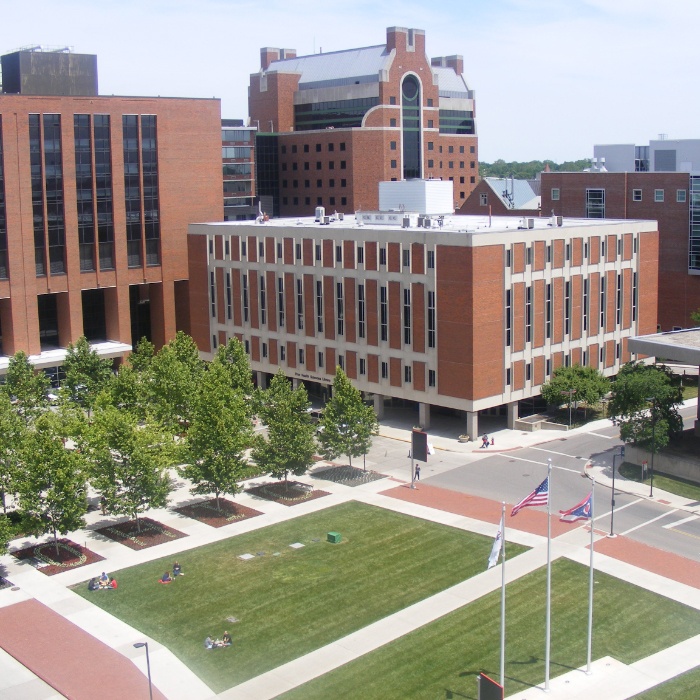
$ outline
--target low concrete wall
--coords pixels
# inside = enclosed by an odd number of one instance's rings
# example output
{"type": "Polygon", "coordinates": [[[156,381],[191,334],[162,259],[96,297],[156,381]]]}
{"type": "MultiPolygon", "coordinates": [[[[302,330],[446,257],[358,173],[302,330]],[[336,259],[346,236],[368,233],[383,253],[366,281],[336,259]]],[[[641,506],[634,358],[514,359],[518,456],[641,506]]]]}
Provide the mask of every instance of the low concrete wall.
{"type": "MultiPolygon", "coordinates": [[[[691,457],[676,454],[672,452],[659,452],[654,455],[654,471],[683,479],[700,484],[700,455],[695,460],[691,457]]],[[[647,468],[651,467],[651,453],[641,447],[632,445],[625,445],[625,461],[634,464],[641,465],[643,461],[647,461],[647,468]]]]}
{"type": "Polygon", "coordinates": [[[543,430],[568,431],[568,426],[549,422],[545,420],[527,421],[529,420],[517,420],[514,424],[514,429],[524,432],[533,432],[543,430]]]}

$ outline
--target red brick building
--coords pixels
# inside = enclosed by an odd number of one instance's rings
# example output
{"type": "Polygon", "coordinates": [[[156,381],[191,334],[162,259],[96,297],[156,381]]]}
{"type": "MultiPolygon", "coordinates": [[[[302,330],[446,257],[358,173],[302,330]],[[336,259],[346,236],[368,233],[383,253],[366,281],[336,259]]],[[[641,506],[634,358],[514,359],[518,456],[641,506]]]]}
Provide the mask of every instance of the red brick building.
{"type": "Polygon", "coordinates": [[[700,179],[685,172],[597,172],[575,173],[542,173],[541,188],[542,211],[570,217],[582,217],[616,219],[649,219],[658,221],[659,243],[658,293],[657,321],[661,330],[670,330],[692,326],[690,314],[700,308],[700,248],[693,254],[692,240],[700,240],[691,223],[691,219],[700,220],[700,216],[693,195],[694,187],[700,192],[700,179]]]}
{"type": "Polygon", "coordinates": [[[471,217],[457,216],[406,227],[404,212],[365,212],[323,225],[311,219],[273,220],[264,224],[227,223],[190,225],[189,246],[193,336],[205,357],[234,335],[244,342],[260,384],[280,368],[321,396],[339,364],[361,391],[374,395],[379,413],[386,398],[418,403],[421,425],[429,426],[431,407],[467,412],[467,433],[477,436],[479,411],[507,411],[512,428],[519,401],[538,395],[542,384],[557,366],[579,363],[596,367],[611,376],[630,358],[627,338],[656,330],[658,239],[655,221],[598,221],[534,219],[533,229],[519,230],[513,218],[495,219],[490,229],[471,217]]]}
{"type": "Polygon", "coordinates": [[[455,209],[462,205],[477,182],[478,160],[474,96],[463,78],[463,58],[457,55],[427,59],[423,30],[389,27],[385,45],[298,57],[293,49],[261,48],[261,71],[250,76],[249,109],[251,123],[267,134],[258,136],[258,158],[266,154],[264,161],[258,161],[258,192],[275,197],[275,213],[284,216],[310,215],[316,206],[323,206],[330,212],[351,212],[378,208],[377,187],[380,181],[433,177],[453,181],[455,209]]]}
{"type": "MultiPolygon", "coordinates": [[[[84,334],[106,356],[119,356],[144,334],[160,347],[180,329],[189,331],[188,268],[186,253],[187,225],[192,221],[221,220],[223,211],[221,191],[221,121],[219,100],[99,96],[95,94],[72,95],[66,94],[0,94],[0,325],[1,331],[0,372],[7,364],[7,358],[20,349],[28,353],[37,366],[59,366],[66,346],[84,334]]],[[[61,92],[61,83],[51,83],[61,92]]]]}

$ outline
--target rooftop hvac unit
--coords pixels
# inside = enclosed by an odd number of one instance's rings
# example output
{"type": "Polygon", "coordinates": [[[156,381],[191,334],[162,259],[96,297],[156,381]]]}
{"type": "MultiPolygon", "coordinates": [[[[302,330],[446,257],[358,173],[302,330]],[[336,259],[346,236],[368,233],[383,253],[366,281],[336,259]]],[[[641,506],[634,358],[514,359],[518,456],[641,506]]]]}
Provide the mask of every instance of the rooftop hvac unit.
{"type": "Polygon", "coordinates": [[[329,225],[331,217],[329,216],[325,216],[325,214],[322,218],[322,225],[329,225]]]}
{"type": "Polygon", "coordinates": [[[343,221],[344,219],[344,213],[341,212],[340,214],[339,212],[337,216],[339,221],[343,221]]]}
{"type": "Polygon", "coordinates": [[[325,208],[323,207],[316,207],[315,212],[315,221],[318,222],[322,221],[322,220],[325,215],[325,208]]]}
{"type": "Polygon", "coordinates": [[[563,225],[563,216],[557,216],[556,219],[556,224],[558,227],[562,227],[563,225]]]}
{"type": "Polygon", "coordinates": [[[406,216],[404,216],[402,220],[402,228],[410,228],[410,217],[406,216]]]}
{"type": "Polygon", "coordinates": [[[534,229],[534,218],[528,218],[526,220],[528,230],[529,229],[534,229]]]}
{"type": "Polygon", "coordinates": [[[422,228],[424,225],[424,221],[425,217],[419,215],[417,224],[419,228],[422,228]]]}

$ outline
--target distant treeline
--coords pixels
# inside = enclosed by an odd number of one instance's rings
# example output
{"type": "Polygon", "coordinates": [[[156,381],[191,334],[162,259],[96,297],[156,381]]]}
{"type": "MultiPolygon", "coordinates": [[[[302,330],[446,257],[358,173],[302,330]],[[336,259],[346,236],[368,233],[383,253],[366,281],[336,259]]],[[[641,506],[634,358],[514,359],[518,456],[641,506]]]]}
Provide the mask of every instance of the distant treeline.
{"type": "Polygon", "coordinates": [[[573,161],[567,161],[561,164],[558,164],[550,160],[541,161],[519,162],[509,162],[499,159],[493,163],[479,162],[479,173],[482,178],[487,177],[493,177],[504,178],[512,176],[517,179],[533,179],[549,165],[550,171],[560,171],[573,172],[582,171],[591,165],[590,159],[584,159],[573,161]]]}

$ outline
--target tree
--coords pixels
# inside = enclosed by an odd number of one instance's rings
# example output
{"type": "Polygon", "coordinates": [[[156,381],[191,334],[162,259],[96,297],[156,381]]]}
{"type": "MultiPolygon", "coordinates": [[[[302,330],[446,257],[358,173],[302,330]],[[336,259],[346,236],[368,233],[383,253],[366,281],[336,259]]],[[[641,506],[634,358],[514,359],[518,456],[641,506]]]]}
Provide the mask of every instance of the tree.
{"type": "Polygon", "coordinates": [[[204,368],[194,341],[184,333],[178,331],[176,338],[162,348],[153,359],[145,373],[144,382],[144,392],[150,403],[151,410],[156,419],[173,433],[185,432],[191,420],[193,403],[204,372],[204,368]]]}
{"type": "Polygon", "coordinates": [[[36,420],[34,429],[26,434],[20,454],[21,476],[18,481],[20,508],[29,531],[36,535],[53,534],[57,557],[59,553],[58,536],[85,526],[84,515],[87,511],[86,488],[86,476],[84,458],[80,452],[65,448],[61,419],[52,412],[47,412],[36,420]]]}
{"type": "Polygon", "coordinates": [[[106,510],[111,514],[126,515],[136,521],[138,532],[140,528],[139,514],[151,508],[166,507],[171,487],[170,478],[167,471],[174,448],[172,437],[164,433],[161,427],[150,421],[141,426],[133,414],[108,405],[97,410],[81,442],[81,449],[85,452],[89,467],[90,480],[95,490],[103,496],[106,510]]]}
{"type": "Polygon", "coordinates": [[[326,406],[320,422],[320,432],[319,439],[322,454],[328,459],[333,459],[342,454],[348,455],[351,467],[353,458],[367,453],[371,445],[371,436],[377,432],[378,428],[377,418],[373,408],[364,404],[360,393],[350,382],[341,368],[337,366],[333,386],[333,396],[326,406]]]}
{"type": "Polygon", "coordinates": [[[220,345],[217,350],[213,362],[221,363],[226,369],[229,375],[232,388],[240,392],[243,396],[250,397],[254,394],[254,389],[249,361],[243,345],[236,337],[232,337],[225,345],[220,345]]]}
{"type": "Polygon", "coordinates": [[[312,466],[315,449],[314,428],[308,410],[310,406],[305,388],[302,383],[297,389],[292,389],[290,382],[281,369],[271,381],[268,389],[262,394],[261,401],[260,417],[267,426],[267,438],[258,435],[252,454],[253,458],[262,469],[278,479],[284,478],[286,487],[289,472],[300,477],[312,466]]]}
{"type": "Polygon", "coordinates": [[[4,515],[0,515],[0,556],[6,553],[9,542],[13,537],[12,527],[9,519],[4,515]]]}
{"type": "Polygon", "coordinates": [[[690,316],[691,320],[695,327],[696,327],[700,326],[700,309],[697,310],[691,313],[690,316]]]}
{"type": "Polygon", "coordinates": [[[234,495],[240,491],[238,481],[243,477],[248,465],[245,453],[252,443],[253,432],[245,395],[231,387],[229,371],[221,362],[213,362],[202,378],[191,415],[192,419],[187,436],[188,463],[179,471],[195,485],[191,490],[195,494],[215,494],[217,511],[220,509],[219,498],[221,494],[234,495]]]}
{"type": "Polygon", "coordinates": [[[9,397],[13,400],[17,411],[24,419],[28,423],[48,407],[48,399],[47,395],[50,385],[48,377],[42,372],[36,373],[24,351],[18,351],[9,361],[4,388],[9,397]]]}
{"type": "Polygon", "coordinates": [[[649,365],[639,362],[629,362],[622,367],[612,385],[609,413],[619,421],[621,438],[626,442],[640,444],[646,448],[653,447],[655,452],[667,445],[671,437],[683,431],[683,422],[677,408],[682,401],[682,392],[681,379],[663,365],[649,365]]]}
{"type": "Polygon", "coordinates": [[[7,512],[6,496],[16,493],[17,488],[18,470],[18,452],[24,439],[27,430],[24,422],[14,409],[7,394],[0,392],[0,500],[2,504],[3,513],[7,512]]]}
{"type": "Polygon", "coordinates": [[[571,401],[582,402],[590,406],[595,404],[608,393],[610,386],[609,380],[599,371],[592,367],[576,364],[569,367],[561,366],[555,369],[549,382],[542,385],[541,390],[542,397],[551,405],[560,405],[566,401],[567,405],[571,401]]]}
{"type": "Polygon", "coordinates": [[[143,337],[138,342],[134,350],[128,360],[131,367],[137,372],[145,372],[149,367],[155,355],[155,346],[147,338],[143,337]]]}
{"type": "Polygon", "coordinates": [[[61,394],[64,401],[70,401],[76,403],[86,409],[89,413],[94,407],[97,396],[109,381],[113,373],[111,360],[100,358],[96,351],[91,347],[85,336],[81,336],[75,344],[69,344],[63,366],[65,373],[65,379],[62,385],[61,394]]]}

